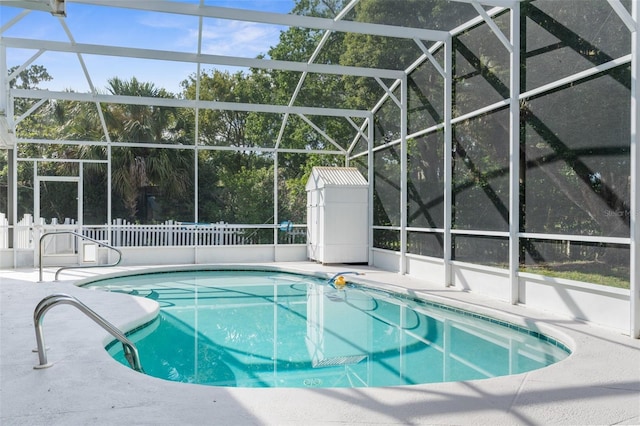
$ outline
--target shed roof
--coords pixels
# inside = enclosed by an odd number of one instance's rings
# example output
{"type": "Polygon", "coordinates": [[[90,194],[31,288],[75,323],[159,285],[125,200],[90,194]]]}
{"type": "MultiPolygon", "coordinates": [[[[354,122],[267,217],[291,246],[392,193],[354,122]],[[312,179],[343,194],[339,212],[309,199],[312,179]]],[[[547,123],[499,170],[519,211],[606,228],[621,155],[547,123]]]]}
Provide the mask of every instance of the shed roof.
{"type": "Polygon", "coordinates": [[[332,186],[353,187],[365,187],[369,184],[356,167],[313,167],[312,172],[307,183],[306,188],[308,190],[332,186]]]}

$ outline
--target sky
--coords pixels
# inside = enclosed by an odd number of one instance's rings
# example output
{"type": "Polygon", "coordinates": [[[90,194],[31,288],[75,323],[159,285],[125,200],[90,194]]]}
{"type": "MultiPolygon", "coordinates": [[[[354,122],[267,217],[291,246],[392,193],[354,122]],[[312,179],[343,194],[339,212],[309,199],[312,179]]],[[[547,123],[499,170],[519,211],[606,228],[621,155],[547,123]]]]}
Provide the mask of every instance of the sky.
{"type": "MultiPolygon", "coordinates": [[[[178,15],[79,4],[67,1],[65,21],[76,43],[98,44],[197,53],[198,17],[178,15]]],[[[176,93],[181,91],[180,82],[197,71],[196,65],[167,61],[156,61],[133,59],[119,59],[114,57],[94,55],[82,55],[94,86],[100,92],[105,92],[108,79],[116,76],[126,80],[135,77],[139,80],[152,82],[158,87],[176,93]]],[[[270,48],[278,43],[280,31],[287,28],[272,25],[206,18],[203,21],[203,36],[202,53],[253,58],[260,54],[266,54],[270,48]]],[[[30,38],[67,42],[69,38],[59,20],[47,12],[33,11],[8,28],[4,26],[23,11],[19,8],[7,6],[12,1],[4,1],[0,7],[0,23],[3,37],[30,38]]],[[[43,89],[88,92],[90,88],[77,55],[67,53],[45,52],[32,63],[46,67],[53,80],[39,85],[43,89]]],[[[285,13],[290,12],[294,6],[294,0],[206,0],[206,5],[285,13]]],[[[7,67],[22,65],[38,51],[23,49],[7,49],[7,67]]],[[[217,67],[232,72],[246,69],[217,67]]],[[[191,3],[198,3],[198,0],[182,0],[191,3]]],[[[210,70],[212,66],[206,65],[202,70],[210,70]]]]}

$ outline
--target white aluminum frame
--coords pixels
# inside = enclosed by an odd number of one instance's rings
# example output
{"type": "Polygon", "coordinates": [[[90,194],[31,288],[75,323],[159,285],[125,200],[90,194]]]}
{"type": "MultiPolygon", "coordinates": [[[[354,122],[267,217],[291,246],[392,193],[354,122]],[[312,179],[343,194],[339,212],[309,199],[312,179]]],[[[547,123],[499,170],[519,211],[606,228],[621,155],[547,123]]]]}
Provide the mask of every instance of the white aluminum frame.
{"type": "MultiPolygon", "coordinates": [[[[106,141],[64,141],[65,144],[104,144],[108,147],[106,163],[110,163],[112,146],[139,146],[195,150],[196,188],[196,222],[197,218],[197,151],[202,150],[235,150],[273,153],[275,167],[274,184],[274,219],[278,223],[277,169],[279,152],[304,152],[345,156],[345,162],[367,155],[368,181],[374,183],[374,153],[396,144],[400,144],[401,160],[400,195],[401,215],[399,227],[374,227],[371,207],[368,214],[370,258],[373,257],[373,229],[395,229],[400,231],[399,273],[407,273],[408,255],[406,251],[407,233],[411,231],[443,233],[444,239],[444,285],[452,285],[452,235],[498,236],[508,238],[510,247],[508,276],[511,303],[520,303],[518,248],[520,239],[527,238],[620,244],[630,246],[630,336],[640,339],[640,191],[637,186],[640,175],[640,110],[638,103],[640,96],[638,56],[640,52],[640,6],[633,0],[631,13],[617,0],[607,0],[612,10],[623,22],[632,35],[631,53],[520,94],[520,0],[451,0],[471,4],[479,16],[449,31],[401,27],[350,21],[343,19],[359,0],[353,0],[333,19],[208,6],[201,0],[197,4],[174,1],[138,0],[117,3],[109,0],[66,0],[71,3],[194,16],[198,17],[198,46],[196,52],[182,52],[77,43],[63,19],[59,19],[69,42],[8,37],[0,37],[0,131],[10,134],[17,124],[32,113],[47,99],[69,100],[94,103],[101,115],[100,103],[141,104],[195,109],[196,139],[199,109],[213,109],[282,114],[283,119],[280,131],[273,147],[226,147],[200,146],[195,139],[193,145],[175,147],[162,144],[135,144],[110,141],[104,117],[100,117],[106,141]],[[519,232],[519,151],[520,101],[625,64],[630,64],[632,77],[630,150],[631,154],[631,213],[629,238],[590,237],[519,232]],[[443,130],[445,152],[452,152],[452,125],[501,108],[509,110],[509,193],[509,229],[505,232],[452,229],[451,155],[444,157],[444,227],[440,229],[412,228],[407,224],[407,140],[443,130]],[[509,53],[510,73],[510,97],[457,117],[452,115],[452,37],[482,23],[486,23],[509,53]],[[196,65],[196,100],[166,99],[103,95],[96,92],[89,72],[84,64],[84,55],[101,55],[192,63],[196,65]],[[323,37],[308,61],[298,62],[202,54],[203,20],[207,18],[225,19],[290,27],[301,27],[324,31],[323,37]],[[201,66],[207,64],[279,70],[300,73],[299,81],[287,105],[268,105],[204,101],[200,99],[201,66]],[[314,63],[332,32],[347,32],[413,40],[422,52],[421,56],[405,70],[382,69],[314,63]],[[356,76],[376,79],[386,93],[371,110],[356,110],[294,106],[308,73],[356,76]],[[75,53],[92,93],[80,93],[9,89],[9,82],[47,51],[75,53]],[[408,74],[428,60],[444,79],[444,122],[407,135],[408,74]],[[282,148],[281,141],[286,124],[292,114],[297,115],[334,148],[314,151],[282,148]],[[374,148],[374,115],[390,97],[398,106],[401,128],[400,138],[374,148]],[[309,116],[327,116],[345,118],[357,133],[346,149],[316,125],[309,116]],[[31,49],[36,52],[11,75],[7,76],[7,48],[31,49]],[[13,102],[16,97],[36,99],[32,108],[19,117],[13,117],[13,102]],[[492,18],[508,9],[510,14],[510,33],[508,37],[500,31],[492,18]],[[367,141],[367,151],[353,152],[361,137],[367,141]],[[439,49],[444,49],[444,64],[439,64],[433,55],[439,49]],[[428,50],[423,40],[436,41],[428,50]],[[361,126],[354,123],[353,118],[363,119],[361,126]],[[394,80],[388,87],[381,79],[394,80]],[[400,100],[394,96],[394,91],[399,88],[400,100]],[[489,11],[483,6],[494,6],[489,11]]],[[[27,8],[0,28],[0,36],[34,10],[44,10],[58,16],[64,16],[64,2],[0,0],[0,6],[17,6],[27,8]]],[[[14,148],[16,143],[33,144],[60,143],[55,141],[17,139],[9,143],[9,160],[14,171],[19,161],[36,161],[40,159],[17,158],[14,148]]],[[[17,194],[17,182],[12,177],[10,194],[17,194]]],[[[11,199],[13,218],[17,216],[17,203],[11,199]]],[[[108,216],[111,224],[111,197],[108,198],[108,216]]],[[[373,201],[374,187],[369,186],[369,200],[373,201]]],[[[111,192],[111,168],[107,190],[111,192]]]]}
{"type": "Polygon", "coordinates": [[[634,23],[632,35],[631,88],[631,138],[630,142],[631,168],[631,188],[630,195],[631,199],[630,224],[630,303],[631,318],[630,331],[632,337],[640,338],[640,190],[639,186],[640,172],[640,108],[638,104],[640,100],[640,66],[638,62],[640,53],[640,32],[637,27],[640,23],[640,7],[637,1],[632,1],[632,15],[634,23]]]}

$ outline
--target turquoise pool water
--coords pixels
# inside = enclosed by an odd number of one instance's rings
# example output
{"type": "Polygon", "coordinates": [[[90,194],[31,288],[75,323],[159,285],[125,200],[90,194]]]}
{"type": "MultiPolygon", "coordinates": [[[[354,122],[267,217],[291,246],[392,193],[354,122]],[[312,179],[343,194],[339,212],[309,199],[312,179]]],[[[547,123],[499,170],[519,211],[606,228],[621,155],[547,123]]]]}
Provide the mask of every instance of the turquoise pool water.
{"type": "MultiPolygon", "coordinates": [[[[84,286],[111,291],[124,292],[157,300],[162,311],[156,320],[130,333],[129,337],[136,345],[146,374],[168,380],[216,386],[249,387],[346,387],[391,386],[480,379],[520,373],[544,367],[566,358],[570,353],[564,345],[539,333],[448,307],[350,284],[343,289],[336,289],[325,280],[308,276],[272,271],[190,271],[147,274],[102,280],[84,286]]],[[[120,344],[112,344],[106,349],[120,362],[127,365],[120,344]]]]}

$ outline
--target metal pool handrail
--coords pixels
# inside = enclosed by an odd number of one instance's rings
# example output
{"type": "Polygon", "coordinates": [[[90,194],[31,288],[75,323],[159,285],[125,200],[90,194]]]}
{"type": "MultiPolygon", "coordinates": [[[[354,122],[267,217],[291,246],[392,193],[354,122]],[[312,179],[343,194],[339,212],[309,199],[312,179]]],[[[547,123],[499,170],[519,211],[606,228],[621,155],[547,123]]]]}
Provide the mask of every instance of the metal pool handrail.
{"type": "Polygon", "coordinates": [[[46,233],[41,236],[39,242],[39,282],[43,281],[43,264],[42,260],[43,256],[43,244],[44,238],[51,235],[64,234],[70,234],[80,238],[94,242],[101,246],[108,248],[117,252],[118,254],[118,259],[115,263],[100,265],[86,265],[66,266],[60,267],[56,272],[54,278],[57,282],[59,274],[62,270],[101,267],[111,267],[116,266],[121,262],[122,256],[121,250],[108,244],[73,231],[60,231],[56,232],[46,233]]]}
{"type": "Polygon", "coordinates": [[[42,326],[44,318],[44,314],[53,307],[59,304],[67,304],[76,307],[122,343],[125,357],[132,368],[139,372],[143,372],[137,349],[133,343],[117,328],[76,298],[67,294],[57,293],[46,297],[39,302],[34,311],[34,323],[39,361],[41,363],[33,368],[39,369],[47,368],[53,365],[47,362],[47,358],[42,326]]]}

